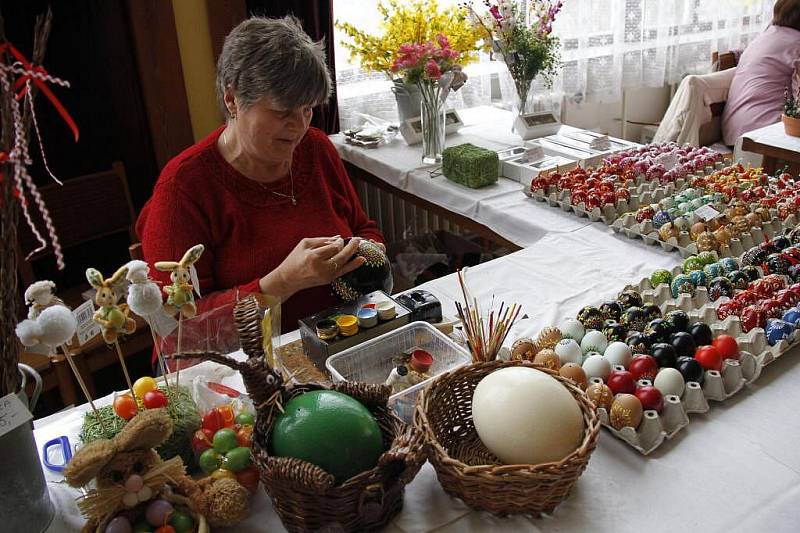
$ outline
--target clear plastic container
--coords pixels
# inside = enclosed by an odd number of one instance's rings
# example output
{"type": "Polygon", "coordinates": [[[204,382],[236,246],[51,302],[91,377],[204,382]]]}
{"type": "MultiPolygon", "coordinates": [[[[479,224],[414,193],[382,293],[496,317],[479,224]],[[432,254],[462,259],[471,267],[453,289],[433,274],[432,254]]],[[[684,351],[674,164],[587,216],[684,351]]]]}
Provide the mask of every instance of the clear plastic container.
{"type": "Polygon", "coordinates": [[[426,322],[413,322],[390,332],[329,357],[326,362],[326,366],[334,381],[356,381],[371,384],[384,384],[393,368],[392,358],[412,348],[418,348],[426,351],[433,356],[433,363],[429,371],[431,378],[393,395],[389,399],[389,405],[405,422],[411,422],[414,407],[419,391],[428,386],[432,379],[438,375],[457,367],[471,362],[471,354],[426,322]]]}

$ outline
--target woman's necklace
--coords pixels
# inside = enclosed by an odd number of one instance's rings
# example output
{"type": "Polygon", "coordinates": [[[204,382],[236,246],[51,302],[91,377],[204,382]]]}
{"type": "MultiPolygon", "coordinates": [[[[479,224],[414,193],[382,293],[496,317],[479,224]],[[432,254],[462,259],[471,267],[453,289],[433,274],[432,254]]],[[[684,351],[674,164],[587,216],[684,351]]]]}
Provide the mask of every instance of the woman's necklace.
{"type": "Polygon", "coordinates": [[[286,194],[269,189],[269,184],[265,183],[261,183],[262,188],[269,191],[273,195],[291,200],[293,206],[297,206],[297,203],[294,192],[293,180],[293,176],[291,168],[291,164],[289,168],[290,186],[290,194],[286,194]]]}

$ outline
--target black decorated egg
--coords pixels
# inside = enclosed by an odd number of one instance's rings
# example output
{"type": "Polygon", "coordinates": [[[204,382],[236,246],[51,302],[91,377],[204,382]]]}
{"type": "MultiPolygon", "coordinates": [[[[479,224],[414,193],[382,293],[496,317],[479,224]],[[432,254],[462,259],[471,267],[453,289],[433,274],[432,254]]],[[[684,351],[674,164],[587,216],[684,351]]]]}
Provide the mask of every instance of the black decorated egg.
{"type": "Polygon", "coordinates": [[[709,283],[708,290],[709,297],[713,302],[723,296],[731,298],[734,294],[734,287],[731,281],[725,277],[716,277],[709,283]]]}
{"type": "Polygon", "coordinates": [[[754,281],[761,277],[761,271],[758,267],[750,265],[745,265],[741,267],[741,271],[747,275],[749,280],[754,281]]]}
{"type": "Polygon", "coordinates": [[[678,357],[686,356],[689,357],[693,357],[697,346],[693,337],[690,333],[684,332],[678,332],[671,335],[668,342],[673,346],[678,357]]]}
{"type": "Polygon", "coordinates": [[[643,300],[641,295],[637,291],[631,290],[625,290],[619,294],[617,299],[624,309],[627,309],[631,307],[641,307],[643,304],[643,300]]]}
{"type": "Polygon", "coordinates": [[[673,369],[677,364],[677,353],[674,347],[670,344],[665,342],[654,344],[650,347],[650,353],[657,363],[660,368],[668,367],[673,369]]]}
{"type": "Polygon", "coordinates": [[[599,308],[592,306],[586,306],[580,310],[576,317],[579,322],[581,322],[586,329],[601,330],[604,324],[605,317],[599,308]]]}
{"type": "Polygon", "coordinates": [[[769,255],[769,252],[765,250],[760,247],[754,247],[749,250],[743,254],[742,259],[742,264],[745,265],[759,266],[764,263],[769,255]]]}
{"type": "Polygon", "coordinates": [[[735,270],[729,273],[725,276],[732,282],[734,289],[746,289],[748,286],[750,281],[749,277],[745,273],[740,270],[735,270]]]}
{"type": "Polygon", "coordinates": [[[687,313],[681,310],[674,310],[667,313],[664,318],[671,324],[675,332],[682,331],[686,331],[689,325],[689,317],[687,313]]]}
{"type": "MultiPolygon", "coordinates": [[[[392,294],[393,280],[391,266],[387,256],[379,246],[373,242],[362,239],[354,256],[360,256],[366,259],[365,263],[353,271],[337,278],[332,284],[332,288],[335,294],[344,301],[348,302],[353,301],[366,294],[379,290],[388,294],[392,294]]],[[[344,239],[346,244],[351,239],[344,239]]]]}
{"type": "Polygon", "coordinates": [[[609,342],[619,341],[624,342],[627,336],[627,329],[621,324],[617,322],[611,322],[607,321],[602,331],[606,336],[609,342]]]}
{"type": "Polygon", "coordinates": [[[739,269],[739,264],[737,260],[731,257],[726,257],[719,260],[719,263],[722,267],[726,273],[728,273],[739,269]]]}
{"type": "Polygon", "coordinates": [[[768,256],[765,263],[767,269],[770,274],[776,274],[787,275],[792,264],[789,258],[783,254],[779,253],[775,253],[768,256]]]}
{"type": "Polygon", "coordinates": [[[788,237],[784,235],[777,235],[772,240],[772,244],[779,250],[783,250],[791,245],[792,243],[788,237]]]}
{"type": "Polygon", "coordinates": [[[637,306],[633,306],[626,309],[623,313],[621,317],[620,323],[629,330],[643,331],[648,321],[647,316],[642,308],[637,306]]]}
{"type": "Polygon", "coordinates": [[[706,323],[698,322],[691,325],[687,330],[692,336],[697,346],[708,345],[712,344],[713,336],[711,329],[706,323]]]}
{"type": "Polygon", "coordinates": [[[648,336],[652,341],[658,343],[665,342],[674,331],[669,323],[665,320],[661,318],[657,318],[650,321],[644,329],[644,334],[648,336]]]}
{"type": "Polygon", "coordinates": [[[623,309],[622,305],[617,301],[609,301],[604,303],[600,306],[600,310],[603,314],[606,320],[620,321],[620,320],[623,309]]]}
{"type": "Polygon", "coordinates": [[[647,303],[642,308],[648,320],[653,320],[662,317],[662,313],[660,307],[653,303],[647,303]]]}
{"type": "Polygon", "coordinates": [[[647,353],[649,347],[652,343],[652,340],[645,334],[638,331],[629,332],[629,334],[625,341],[626,344],[631,347],[631,350],[635,353],[647,353]]]}

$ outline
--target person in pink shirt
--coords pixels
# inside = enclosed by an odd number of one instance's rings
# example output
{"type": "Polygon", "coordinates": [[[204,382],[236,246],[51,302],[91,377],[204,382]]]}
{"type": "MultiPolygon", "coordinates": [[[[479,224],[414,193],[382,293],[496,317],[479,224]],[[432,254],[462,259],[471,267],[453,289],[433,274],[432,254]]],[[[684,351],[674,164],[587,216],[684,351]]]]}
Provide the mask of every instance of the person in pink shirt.
{"type": "Polygon", "coordinates": [[[779,122],[784,104],[784,91],[787,87],[791,89],[792,79],[796,72],[800,71],[800,0],[778,0],[774,7],[772,24],[745,49],[740,59],[729,91],[722,118],[723,139],[726,145],[733,146],[741,135],[747,132],[779,122]]]}

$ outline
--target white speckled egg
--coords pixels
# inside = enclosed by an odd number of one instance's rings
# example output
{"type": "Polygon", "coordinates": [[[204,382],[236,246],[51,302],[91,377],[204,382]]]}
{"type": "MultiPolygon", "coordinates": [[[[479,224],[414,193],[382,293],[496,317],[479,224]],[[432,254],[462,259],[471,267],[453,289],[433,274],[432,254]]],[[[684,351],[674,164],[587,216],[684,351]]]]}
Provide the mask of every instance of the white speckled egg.
{"type": "Polygon", "coordinates": [[[666,367],[659,370],[653,384],[664,396],[671,395],[681,396],[684,390],[685,384],[682,374],[677,369],[666,367]]]}
{"type": "Polygon", "coordinates": [[[606,349],[608,345],[608,340],[604,333],[596,330],[588,330],[581,341],[580,346],[584,354],[585,353],[592,351],[603,353],[606,349]]]}
{"type": "Polygon", "coordinates": [[[596,377],[606,380],[611,370],[611,366],[607,359],[605,359],[602,355],[596,354],[587,358],[584,362],[582,366],[583,369],[589,379],[596,377]]]}
{"type": "Polygon", "coordinates": [[[472,402],[472,413],[475,429],[485,446],[505,464],[538,464],[561,460],[577,448],[583,437],[584,423],[580,407],[570,392],[557,380],[541,371],[523,367],[508,367],[491,373],[480,381],[474,391],[472,402]]]}
{"type": "Polygon", "coordinates": [[[573,339],[577,342],[580,343],[585,333],[585,329],[582,323],[575,319],[566,319],[559,327],[562,334],[562,338],[567,339],[573,339]]]}
{"type": "Polygon", "coordinates": [[[558,356],[562,364],[570,363],[581,364],[582,360],[582,351],[580,345],[573,339],[563,339],[555,346],[554,351],[558,356]]]}
{"type": "Polygon", "coordinates": [[[623,366],[627,368],[632,358],[631,348],[623,342],[619,341],[615,341],[608,345],[604,353],[606,359],[612,367],[618,365],[623,366]]]}

